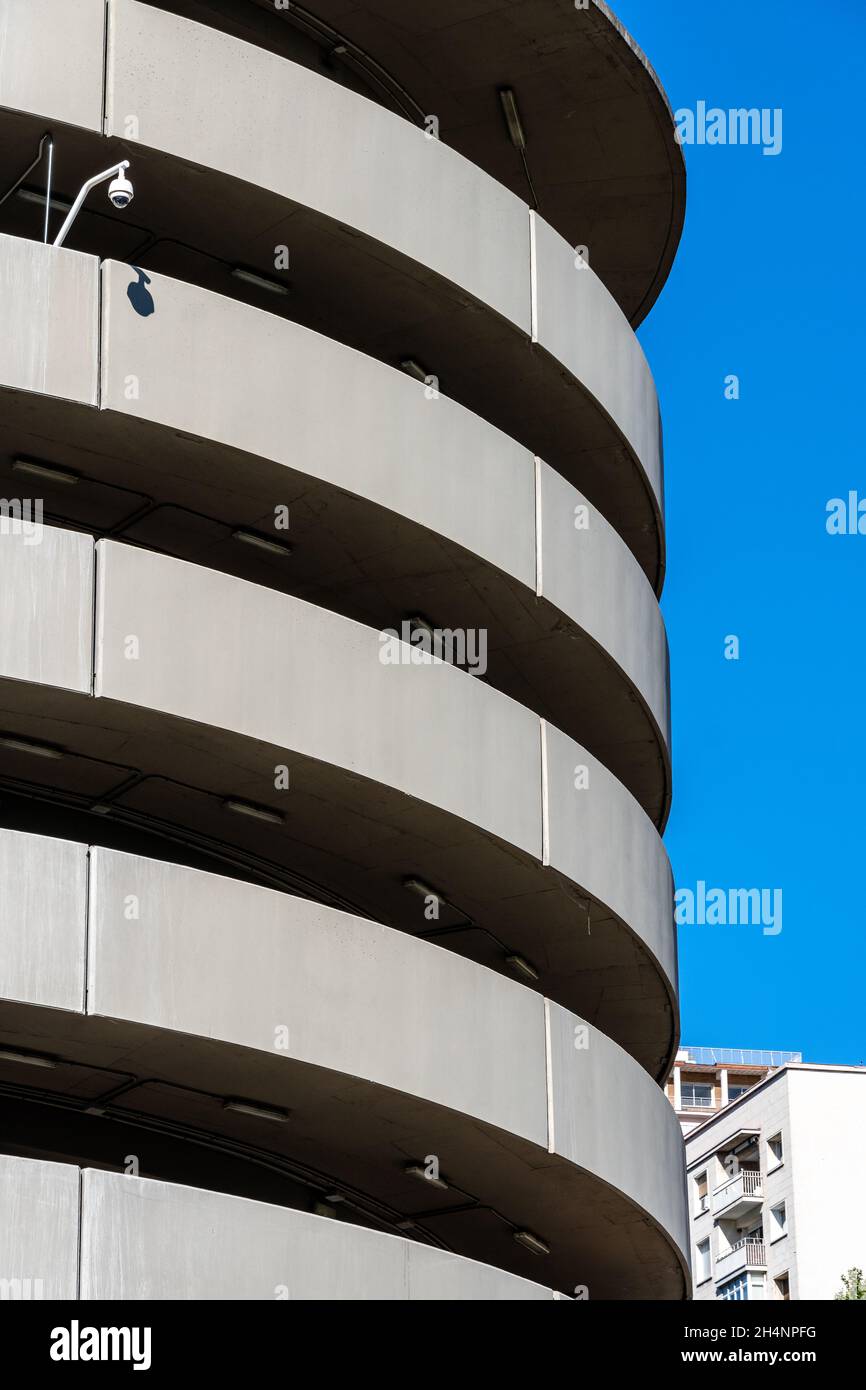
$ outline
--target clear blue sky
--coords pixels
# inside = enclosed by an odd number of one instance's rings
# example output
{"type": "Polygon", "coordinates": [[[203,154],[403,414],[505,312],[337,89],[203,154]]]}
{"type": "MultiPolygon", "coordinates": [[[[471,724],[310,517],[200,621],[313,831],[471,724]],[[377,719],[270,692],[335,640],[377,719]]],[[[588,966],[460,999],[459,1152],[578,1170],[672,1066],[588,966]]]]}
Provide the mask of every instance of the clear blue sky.
{"type": "Polygon", "coordinates": [[[829,536],[826,527],[826,501],[855,490],[866,499],[866,446],[863,439],[866,224],[864,133],[866,6],[862,0],[691,0],[612,0],[613,8],[650,57],[675,109],[696,106],[783,108],[783,149],[775,159],[750,146],[686,148],[689,183],[685,232],[673,273],[639,335],[658,384],[665,424],[668,575],[663,603],[671,645],[674,757],[674,807],[666,837],[677,887],[782,888],[783,931],[773,938],[754,926],[680,926],[682,1039],[693,1044],[800,1049],[807,1061],[866,1062],[864,796],[866,792],[866,536],[829,536]],[[730,372],[741,377],[741,400],[725,401],[722,383],[730,372]],[[740,660],[723,659],[725,635],[740,636],[740,660]]]}

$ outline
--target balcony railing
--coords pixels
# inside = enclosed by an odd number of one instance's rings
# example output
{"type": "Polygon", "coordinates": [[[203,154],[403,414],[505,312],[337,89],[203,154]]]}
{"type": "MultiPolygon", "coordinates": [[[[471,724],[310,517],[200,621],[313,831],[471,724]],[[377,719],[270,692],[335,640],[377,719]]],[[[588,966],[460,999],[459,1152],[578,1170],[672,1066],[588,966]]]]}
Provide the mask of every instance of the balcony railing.
{"type": "Polygon", "coordinates": [[[766,1252],[764,1242],[746,1238],[738,1242],[716,1258],[715,1269],[715,1278],[717,1282],[723,1281],[748,1268],[766,1269],[766,1252]]]}
{"type": "Polygon", "coordinates": [[[744,1170],[713,1191],[713,1210],[716,1215],[736,1202],[748,1202],[751,1198],[760,1201],[762,1197],[762,1177],[759,1171],[744,1170]]]}

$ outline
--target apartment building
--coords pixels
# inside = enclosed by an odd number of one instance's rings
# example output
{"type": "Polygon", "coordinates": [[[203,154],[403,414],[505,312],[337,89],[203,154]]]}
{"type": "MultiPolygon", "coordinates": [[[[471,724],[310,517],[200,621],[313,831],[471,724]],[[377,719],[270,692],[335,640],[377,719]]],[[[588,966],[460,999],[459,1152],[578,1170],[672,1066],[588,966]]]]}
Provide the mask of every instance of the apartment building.
{"type": "Polygon", "coordinates": [[[666,1086],[666,1092],[679,1120],[683,1133],[687,1134],[706,1119],[708,1114],[716,1112],[749,1090],[773,1070],[789,1062],[802,1062],[802,1054],[794,1052],[681,1046],[677,1054],[673,1070],[666,1086]]]}
{"type": "Polygon", "coordinates": [[[866,1268],[866,1206],[857,1199],[857,1178],[863,1160],[866,1113],[866,1067],[814,1065],[788,1061],[688,1131],[686,1147],[695,1300],[832,1299],[842,1288],[842,1276],[852,1267],[866,1268]]]}

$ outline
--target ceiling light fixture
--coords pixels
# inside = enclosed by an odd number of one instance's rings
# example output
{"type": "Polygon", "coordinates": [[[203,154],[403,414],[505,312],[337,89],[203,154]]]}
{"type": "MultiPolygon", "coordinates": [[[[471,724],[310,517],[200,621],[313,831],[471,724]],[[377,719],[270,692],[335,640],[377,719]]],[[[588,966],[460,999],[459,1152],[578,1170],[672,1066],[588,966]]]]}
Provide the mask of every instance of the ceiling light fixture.
{"type": "Polygon", "coordinates": [[[56,746],[34,742],[15,736],[1,735],[0,740],[0,745],[14,751],[21,752],[48,759],[58,760],[64,757],[64,750],[56,746]]]}
{"type": "Polygon", "coordinates": [[[423,384],[427,383],[430,374],[426,370],[417,360],[410,358],[401,360],[400,367],[407,373],[423,384]]]}
{"type": "Polygon", "coordinates": [[[446,903],[447,901],[439,892],[418,878],[413,877],[409,877],[404,880],[403,885],[405,889],[424,899],[432,898],[441,903],[446,903]]]}
{"type": "Polygon", "coordinates": [[[499,88],[499,96],[511,141],[515,148],[523,154],[526,150],[526,138],[513,88],[499,88]]]}
{"type": "Polygon", "coordinates": [[[8,1061],[48,1069],[53,1069],[57,1067],[56,1059],[45,1055],[30,1053],[23,1053],[11,1050],[3,1049],[0,1052],[0,1061],[8,1061]]]}
{"type": "Polygon", "coordinates": [[[229,1099],[224,1102],[224,1109],[252,1117],[279,1123],[284,1123],[288,1121],[290,1115],[290,1111],[267,1107],[236,1099],[229,1099]]]}
{"type": "Polygon", "coordinates": [[[227,810],[272,824],[283,824],[284,818],[281,813],[246,802],[234,799],[227,799],[223,804],[227,810]]]}
{"type": "Polygon", "coordinates": [[[545,1241],[533,1233],[527,1230],[514,1230],[513,1237],[515,1241],[534,1253],[541,1255],[550,1255],[550,1247],[545,1241]]]}
{"type": "Polygon", "coordinates": [[[405,1166],[404,1171],[407,1175],[412,1176],[423,1181],[429,1185],[445,1191],[449,1190],[449,1184],[441,1175],[433,1177],[428,1175],[426,1168],[422,1165],[417,1163],[410,1163],[405,1166]]]}
{"type": "Polygon", "coordinates": [[[37,461],[24,458],[15,458],[12,464],[13,471],[24,473],[44,480],[67,485],[77,484],[80,480],[80,475],[74,471],[37,461]]]}
{"type": "Polygon", "coordinates": [[[71,205],[68,201],[52,197],[48,199],[45,194],[34,190],[24,189],[19,189],[16,196],[23,201],[44,207],[48,203],[51,210],[65,213],[70,210],[71,205]]]}
{"type": "Polygon", "coordinates": [[[285,296],[289,294],[289,287],[285,284],[240,266],[234,266],[229,273],[235,278],[253,286],[271,293],[285,296]]]}
{"type": "Polygon", "coordinates": [[[538,970],[525,958],[518,954],[511,953],[505,956],[505,962],[516,974],[520,975],[524,978],[534,981],[538,981],[540,977],[538,970]]]}
{"type": "Polygon", "coordinates": [[[238,529],[232,532],[232,539],[273,554],[277,554],[283,557],[291,555],[293,549],[290,545],[275,541],[251,531],[243,529],[238,529]]]}

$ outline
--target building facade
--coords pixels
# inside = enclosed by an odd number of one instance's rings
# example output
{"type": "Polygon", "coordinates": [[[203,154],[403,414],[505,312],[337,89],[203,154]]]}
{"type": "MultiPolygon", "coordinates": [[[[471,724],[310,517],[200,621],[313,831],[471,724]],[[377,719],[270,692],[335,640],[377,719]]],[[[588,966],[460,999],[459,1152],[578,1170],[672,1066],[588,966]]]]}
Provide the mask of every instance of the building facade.
{"type": "Polygon", "coordinates": [[[744,1094],[772,1071],[789,1062],[802,1062],[802,1054],[793,1052],[684,1046],[678,1050],[673,1071],[666,1085],[666,1093],[677,1114],[684,1135],[705,1121],[708,1117],[744,1094]]]}
{"type": "Polygon", "coordinates": [[[856,1197],[856,1176],[862,1161],[866,1068],[787,1063],[689,1132],[686,1145],[693,1256],[694,1296],[697,1300],[833,1299],[842,1287],[842,1277],[852,1267],[866,1268],[866,1209],[856,1197]]]}
{"type": "Polygon", "coordinates": [[[682,229],[686,175],[669,105],[651,65],[605,4],[549,0],[420,6],[400,0],[0,0],[0,897],[0,1280],[19,1297],[683,1299],[690,1285],[682,1139],[664,1092],[679,1038],[671,871],[661,839],[671,799],[667,644],[658,602],[664,575],[662,444],[657,392],[635,332],[664,285],[682,229]]]}

